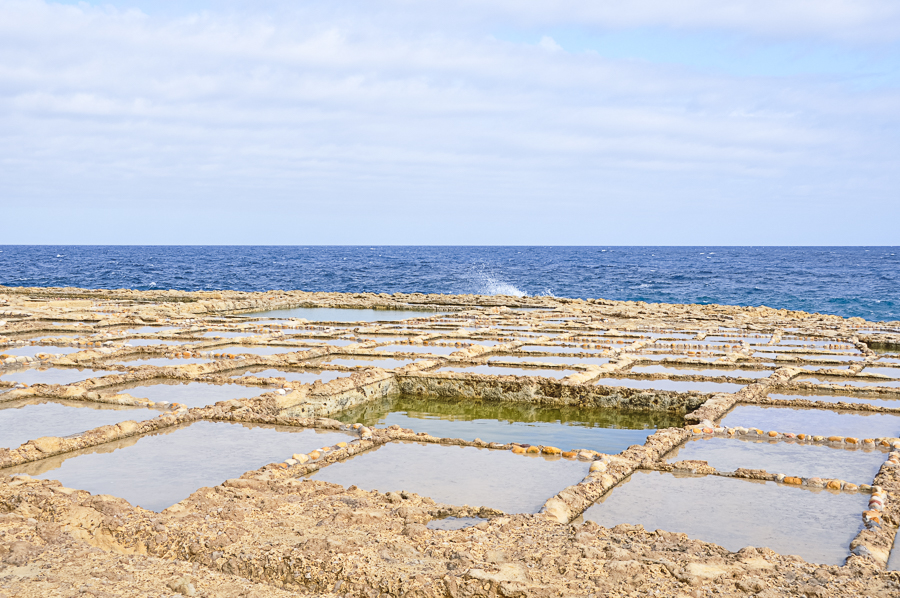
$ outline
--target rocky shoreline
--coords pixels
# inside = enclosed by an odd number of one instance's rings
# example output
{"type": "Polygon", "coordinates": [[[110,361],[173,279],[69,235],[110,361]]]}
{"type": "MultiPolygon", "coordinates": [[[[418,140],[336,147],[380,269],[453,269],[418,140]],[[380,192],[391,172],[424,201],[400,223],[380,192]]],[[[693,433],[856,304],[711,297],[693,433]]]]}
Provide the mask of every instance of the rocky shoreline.
{"type": "Polygon", "coordinates": [[[861,403],[773,399],[770,392],[900,399],[900,368],[883,351],[900,350],[900,324],[765,308],[490,296],[350,294],[273,291],[267,293],[104,290],[0,287],[0,404],[37,398],[147,407],[147,419],[103,426],[68,437],[43,437],[0,451],[0,560],[0,596],[279,596],[299,593],[350,596],[732,596],[895,596],[900,594],[900,572],[885,570],[900,520],[900,425],[895,436],[838,436],[815,429],[765,430],[748,426],[722,426],[721,419],[738,404],[895,415],[899,409],[861,403]],[[579,516],[638,470],[711,475],[774,483],[784,487],[867,494],[869,499],[843,565],[816,565],[760,547],[731,551],[672,530],[649,530],[625,523],[607,530],[579,516]],[[63,487],[58,481],[8,474],[27,465],[199,421],[223,421],[345,431],[349,441],[295,454],[194,494],[158,514],[116,497],[63,487]],[[484,506],[443,504],[400,488],[383,493],[307,479],[317,471],[396,441],[466,447],[584,462],[584,479],[549,496],[538,514],[510,514],[484,506]],[[545,446],[437,437],[412,429],[345,424],[330,417],[344,410],[395,395],[670,413],[684,417],[685,427],[658,429],[642,444],[608,455],[576,446],[545,446]],[[710,436],[737,442],[748,437],[850,450],[881,446],[887,457],[871,484],[747,468],[721,472],[702,461],[667,462],[667,455],[690,438],[710,436]],[[258,396],[196,406],[129,396],[128,387],[162,380],[240,385],[259,390],[258,396]],[[399,321],[327,322],[255,314],[302,308],[421,311],[421,317],[399,321]],[[25,370],[85,368],[85,379],[66,384],[18,383],[14,374],[25,370]],[[340,374],[328,382],[305,383],[244,372],[302,370],[340,374]],[[740,385],[735,392],[653,389],[670,382],[740,385]],[[464,529],[432,529],[429,524],[451,518],[484,520],[464,529]],[[33,345],[49,347],[31,357],[4,353],[33,345]],[[674,366],[675,372],[640,372],[635,366],[674,366]],[[368,360],[396,360],[397,367],[370,366],[368,360]],[[163,359],[167,365],[143,365],[141,358],[163,359]],[[52,347],[75,348],[74,353],[53,353],[52,347]],[[874,364],[889,374],[866,372],[874,364]]]}

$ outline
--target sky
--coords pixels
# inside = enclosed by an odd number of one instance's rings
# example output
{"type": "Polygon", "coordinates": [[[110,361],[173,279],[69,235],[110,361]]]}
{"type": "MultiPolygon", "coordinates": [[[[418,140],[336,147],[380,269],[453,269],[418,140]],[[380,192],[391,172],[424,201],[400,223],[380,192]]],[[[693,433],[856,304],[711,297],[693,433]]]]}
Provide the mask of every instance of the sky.
{"type": "Polygon", "coordinates": [[[118,1],[107,3],[0,0],[0,244],[850,245],[900,245],[900,3],[895,0],[470,0],[118,1]]]}

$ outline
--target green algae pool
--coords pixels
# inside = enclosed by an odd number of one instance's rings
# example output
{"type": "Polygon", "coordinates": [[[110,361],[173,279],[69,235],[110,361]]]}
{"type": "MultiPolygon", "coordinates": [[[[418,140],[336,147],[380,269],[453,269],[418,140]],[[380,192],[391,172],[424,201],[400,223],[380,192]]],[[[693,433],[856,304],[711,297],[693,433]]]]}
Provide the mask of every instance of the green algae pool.
{"type": "Polygon", "coordinates": [[[557,447],[566,450],[577,448],[607,453],[617,453],[634,444],[643,444],[648,436],[660,428],[684,426],[683,417],[663,412],[643,412],[593,408],[569,407],[552,407],[512,402],[500,402],[393,397],[370,402],[362,406],[331,416],[345,423],[363,423],[370,426],[385,426],[396,425],[435,436],[473,440],[477,437],[486,442],[518,443],[557,447]]]}

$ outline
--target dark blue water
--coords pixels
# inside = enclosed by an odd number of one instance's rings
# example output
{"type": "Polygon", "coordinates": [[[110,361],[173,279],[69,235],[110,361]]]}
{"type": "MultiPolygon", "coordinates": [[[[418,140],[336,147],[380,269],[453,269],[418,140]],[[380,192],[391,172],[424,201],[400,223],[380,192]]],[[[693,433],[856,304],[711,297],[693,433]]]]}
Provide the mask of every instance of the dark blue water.
{"type": "Polygon", "coordinates": [[[324,246],[302,247],[91,246],[0,246],[0,284],[12,286],[67,286],[113,288],[204,290],[229,289],[252,291],[296,289],[311,291],[459,293],[538,295],[680,303],[712,303],[777,307],[882,320],[900,320],[900,251],[892,247],[365,247],[324,246]]]}

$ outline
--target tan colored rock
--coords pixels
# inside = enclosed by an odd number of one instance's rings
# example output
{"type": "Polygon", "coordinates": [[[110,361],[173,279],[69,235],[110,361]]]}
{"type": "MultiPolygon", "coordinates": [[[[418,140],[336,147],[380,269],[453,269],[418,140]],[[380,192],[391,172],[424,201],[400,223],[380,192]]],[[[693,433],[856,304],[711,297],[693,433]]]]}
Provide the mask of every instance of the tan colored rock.
{"type": "Polygon", "coordinates": [[[29,443],[42,453],[49,454],[54,454],[63,451],[63,439],[56,437],[42,437],[31,441],[29,443]]]}

